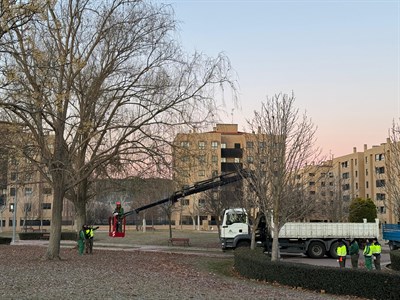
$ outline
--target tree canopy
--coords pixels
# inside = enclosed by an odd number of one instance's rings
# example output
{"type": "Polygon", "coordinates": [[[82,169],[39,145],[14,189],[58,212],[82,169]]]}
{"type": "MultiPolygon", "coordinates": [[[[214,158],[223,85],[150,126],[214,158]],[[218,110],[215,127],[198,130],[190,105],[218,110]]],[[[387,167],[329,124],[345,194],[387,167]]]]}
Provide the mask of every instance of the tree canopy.
{"type": "Polygon", "coordinates": [[[367,219],[367,222],[374,222],[377,217],[377,211],[374,202],[370,199],[355,198],[351,201],[349,209],[349,222],[363,222],[363,219],[367,219]]]}

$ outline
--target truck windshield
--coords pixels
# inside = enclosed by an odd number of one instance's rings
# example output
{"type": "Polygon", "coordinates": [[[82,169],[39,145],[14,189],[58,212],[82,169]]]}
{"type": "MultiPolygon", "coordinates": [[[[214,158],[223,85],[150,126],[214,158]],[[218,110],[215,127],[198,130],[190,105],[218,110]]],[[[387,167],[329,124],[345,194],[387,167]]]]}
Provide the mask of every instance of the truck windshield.
{"type": "Polygon", "coordinates": [[[246,223],[246,214],[243,213],[233,212],[232,213],[228,213],[227,216],[226,224],[229,225],[235,223],[246,223]]]}

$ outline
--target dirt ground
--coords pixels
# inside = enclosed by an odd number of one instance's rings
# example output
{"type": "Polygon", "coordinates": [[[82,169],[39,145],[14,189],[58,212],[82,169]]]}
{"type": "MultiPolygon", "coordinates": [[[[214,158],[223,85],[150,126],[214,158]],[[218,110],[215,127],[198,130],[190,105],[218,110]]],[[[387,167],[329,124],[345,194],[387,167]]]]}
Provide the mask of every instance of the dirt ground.
{"type": "Polygon", "coordinates": [[[137,251],[133,249],[97,250],[91,255],[78,256],[77,250],[69,248],[61,248],[61,261],[48,261],[43,259],[46,248],[42,246],[22,245],[0,245],[0,299],[231,299],[262,299],[266,300],[285,299],[356,299],[359,298],[337,296],[301,290],[250,280],[237,276],[229,266],[233,258],[211,257],[178,253],[137,251]],[[213,272],[210,265],[228,265],[228,271],[225,275],[219,271],[213,272]]]}

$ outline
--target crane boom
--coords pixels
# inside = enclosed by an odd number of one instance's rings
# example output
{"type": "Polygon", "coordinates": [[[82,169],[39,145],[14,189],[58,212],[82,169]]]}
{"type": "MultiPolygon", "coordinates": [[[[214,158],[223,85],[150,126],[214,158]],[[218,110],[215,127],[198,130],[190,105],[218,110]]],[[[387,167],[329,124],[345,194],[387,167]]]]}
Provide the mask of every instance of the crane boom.
{"type": "Polygon", "coordinates": [[[189,186],[183,188],[175,192],[167,198],[159,200],[155,202],[148,204],[127,212],[122,215],[125,217],[153,207],[159,205],[170,202],[172,204],[176,203],[180,198],[191,195],[211,189],[233,183],[241,180],[250,176],[250,172],[246,170],[239,170],[237,171],[223,174],[206,180],[197,182],[189,186]]]}

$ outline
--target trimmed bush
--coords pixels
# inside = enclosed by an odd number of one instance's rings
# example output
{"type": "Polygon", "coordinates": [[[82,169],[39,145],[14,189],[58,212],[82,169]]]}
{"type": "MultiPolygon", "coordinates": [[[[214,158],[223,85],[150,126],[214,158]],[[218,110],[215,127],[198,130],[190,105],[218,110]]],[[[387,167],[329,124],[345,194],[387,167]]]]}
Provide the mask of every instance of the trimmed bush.
{"type": "Polygon", "coordinates": [[[242,275],[249,278],[271,282],[277,282],[281,284],[294,287],[298,287],[319,292],[323,291],[331,294],[346,295],[350,295],[375,299],[397,299],[400,292],[400,274],[390,272],[368,271],[364,269],[345,269],[284,262],[272,262],[268,256],[259,251],[244,249],[235,249],[234,265],[235,269],[242,275]]]}
{"type": "Polygon", "coordinates": [[[393,250],[395,251],[390,251],[391,268],[394,270],[399,271],[400,271],[400,250],[393,250]]]}
{"type": "Polygon", "coordinates": [[[8,237],[0,237],[0,244],[8,244],[9,246],[10,242],[11,244],[12,238],[8,237]]]}
{"type": "MultiPolygon", "coordinates": [[[[40,232],[23,232],[19,233],[19,238],[22,240],[37,240],[41,239],[44,233],[40,232]]],[[[78,236],[76,232],[62,232],[61,235],[61,240],[71,240],[76,241],[78,236]]],[[[47,231],[46,234],[48,234],[47,231]]]]}

